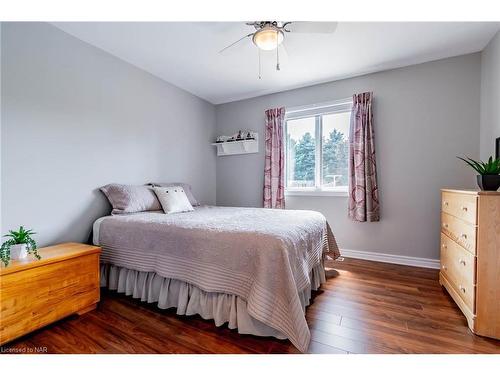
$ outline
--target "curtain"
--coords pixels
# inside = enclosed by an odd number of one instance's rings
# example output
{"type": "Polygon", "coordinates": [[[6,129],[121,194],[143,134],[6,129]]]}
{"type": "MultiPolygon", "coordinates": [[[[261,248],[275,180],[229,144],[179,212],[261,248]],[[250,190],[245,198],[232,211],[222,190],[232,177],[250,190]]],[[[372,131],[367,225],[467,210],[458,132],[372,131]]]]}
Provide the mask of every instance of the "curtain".
{"type": "Polygon", "coordinates": [[[357,94],[353,95],[353,104],[350,125],[349,152],[349,187],[348,216],[354,221],[362,222],[369,221],[371,222],[380,220],[380,211],[377,180],[372,105],[373,95],[370,91],[365,93],[357,94]]]}
{"type": "Polygon", "coordinates": [[[284,185],[285,184],[284,177],[285,173],[284,164],[284,137],[283,133],[284,127],[285,107],[271,109],[265,110],[265,157],[264,180],[264,208],[285,208],[284,185]]]}

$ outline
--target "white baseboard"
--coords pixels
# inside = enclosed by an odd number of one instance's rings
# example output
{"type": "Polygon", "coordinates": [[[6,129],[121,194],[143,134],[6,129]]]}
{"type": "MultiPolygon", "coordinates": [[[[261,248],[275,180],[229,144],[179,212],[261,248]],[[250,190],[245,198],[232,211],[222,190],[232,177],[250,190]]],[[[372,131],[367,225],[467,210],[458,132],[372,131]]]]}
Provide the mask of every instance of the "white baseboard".
{"type": "Polygon", "coordinates": [[[436,269],[440,268],[440,259],[434,259],[414,257],[405,256],[365,251],[344,249],[340,249],[341,255],[347,258],[352,258],[376,261],[380,262],[413,266],[420,267],[436,269]]]}

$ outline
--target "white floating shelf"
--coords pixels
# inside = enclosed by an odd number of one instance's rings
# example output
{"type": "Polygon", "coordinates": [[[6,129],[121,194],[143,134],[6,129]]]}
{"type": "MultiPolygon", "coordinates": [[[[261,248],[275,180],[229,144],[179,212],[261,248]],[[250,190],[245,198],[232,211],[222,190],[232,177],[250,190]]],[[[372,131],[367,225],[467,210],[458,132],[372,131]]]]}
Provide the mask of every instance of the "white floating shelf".
{"type": "Polygon", "coordinates": [[[223,156],[243,154],[259,153],[258,139],[257,135],[254,140],[242,140],[229,142],[213,143],[211,144],[217,147],[217,156],[223,156]]]}

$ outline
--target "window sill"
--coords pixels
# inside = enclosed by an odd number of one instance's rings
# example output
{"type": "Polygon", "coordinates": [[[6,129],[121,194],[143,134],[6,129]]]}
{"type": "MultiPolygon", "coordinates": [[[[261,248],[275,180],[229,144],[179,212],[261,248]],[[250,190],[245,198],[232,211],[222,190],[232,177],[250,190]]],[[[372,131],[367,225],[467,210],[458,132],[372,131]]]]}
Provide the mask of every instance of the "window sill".
{"type": "Polygon", "coordinates": [[[348,192],[346,191],[338,191],[318,190],[285,190],[285,196],[327,196],[344,197],[348,197],[348,192]]]}

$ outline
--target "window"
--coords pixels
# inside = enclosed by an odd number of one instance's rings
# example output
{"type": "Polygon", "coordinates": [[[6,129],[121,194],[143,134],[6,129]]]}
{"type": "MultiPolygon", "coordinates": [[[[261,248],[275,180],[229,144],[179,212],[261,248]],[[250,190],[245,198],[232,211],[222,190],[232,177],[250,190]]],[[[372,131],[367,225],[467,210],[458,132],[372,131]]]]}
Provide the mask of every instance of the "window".
{"type": "Polygon", "coordinates": [[[285,121],[286,153],[285,165],[286,171],[286,194],[291,195],[346,195],[348,188],[348,154],[349,146],[348,139],[352,101],[349,99],[341,101],[312,106],[292,108],[288,110],[285,121]]]}

